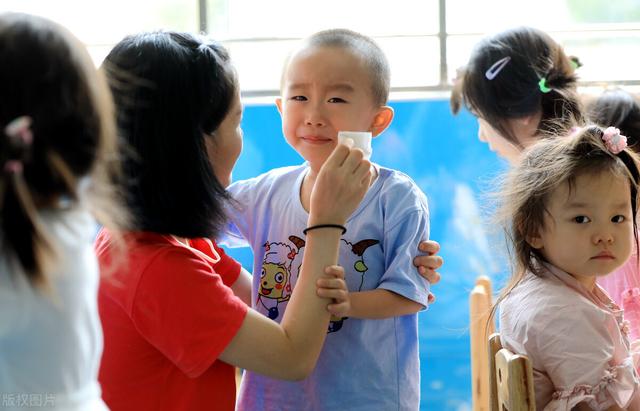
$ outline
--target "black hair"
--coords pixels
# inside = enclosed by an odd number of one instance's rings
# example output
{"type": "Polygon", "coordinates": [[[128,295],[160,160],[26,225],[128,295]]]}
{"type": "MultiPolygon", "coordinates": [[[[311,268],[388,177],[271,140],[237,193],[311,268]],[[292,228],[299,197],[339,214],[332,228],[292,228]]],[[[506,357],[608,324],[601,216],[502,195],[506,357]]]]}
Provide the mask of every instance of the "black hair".
{"type": "Polygon", "coordinates": [[[628,139],[628,146],[636,152],[640,151],[640,104],[637,98],[630,93],[622,89],[611,89],[604,92],[587,107],[587,114],[590,120],[599,125],[605,127],[612,126],[620,129],[622,135],[625,135],[628,139]]]}
{"type": "Polygon", "coordinates": [[[46,275],[56,258],[55,247],[39,220],[37,209],[59,206],[59,199],[79,200],[78,180],[86,175],[90,187],[95,187],[95,191],[89,190],[86,196],[90,206],[105,207],[92,210],[109,220],[105,224],[110,225],[109,214],[118,214],[121,210],[108,188],[119,168],[113,160],[116,149],[116,138],[112,103],[107,83],[102,73],[98,73],[84,46],[66,29],[44,18],[18,13],[0,14],[0,82],[0,197],[1,211],[0,222],[3,247],[15,256],[32,284],[46,283],[46,275]],[[32,137],[27,140],[16,139],[5,127],[17,119],[22,119],[25,125],[24,131],[32,137]],[[92,204],[99,192],[106,194],[104,198],[92,204]]]}
{"type": "Polygon", "coordinates": [[[215,175],[205,145],[205,136],[215,139],[215,132],[229,111],[238,90],[237,78],[226,50],[219,44],[187,33],[169,32],[152,32],[129,36],[119,42],[107,56],[104,64],[116,102],[119,131],[134,154],[127,157],[124,166],[125,180],[122,185],[133,217],[134,229],[175,235],[188,238],[214,237],[225,222],[225,202],[231,198],[215,175]]]}
{"type": "Polygon", "coordinates": [[[556,128],[559,123],[566,128],[575,123],[583,122],[582,110],[576,87],[577,78],[574,69],[581,64],[577,59],[568,57],[561,46],[545,33],[537,29],[526,27],[518,27],[486,38],[476,45],[467,65],[461,69],[452,94],[451,101],[452,112],[457,113],[463,103],[473,113],[486,121],[504,137],[522,148],[520,141],[506,124],[505,120],[522,118],[541,112],[541,119],[538,130],[541,135],[556,134],[563,131],[556,128]],[[503,68],[494,77],[486,74],[493,66],[504,59],[508,59],[503,68]]]}

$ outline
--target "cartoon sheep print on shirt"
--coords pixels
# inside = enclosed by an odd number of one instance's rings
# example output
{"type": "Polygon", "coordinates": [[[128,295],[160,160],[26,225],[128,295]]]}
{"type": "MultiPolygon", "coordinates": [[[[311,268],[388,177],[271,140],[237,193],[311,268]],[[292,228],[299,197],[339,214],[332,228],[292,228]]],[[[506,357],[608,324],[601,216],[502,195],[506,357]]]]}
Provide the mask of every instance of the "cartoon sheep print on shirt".
{"type": "MultiPolygon", "coordinates": [[[[367,239],[359,241],[354,244],[344,239],[341,239],[340,246],[340,264],[343,265],[348,286],[350,292],[358,291],[362,291],[366,274],[368,269],[364,259],[364,254],[367,249],[374,245],[379,244],[379,240],[367,239]],[[353,287],[353,283],[357,285],[357,288],[353,287]]],[[[328,332],[335,332],[341,329],[344,322],[348,317],[339,318],[332,315],[328,332]]]]}
{"type": "Polygon", "coordinates": [[[289,240],[293,245],[277,242],[266,242],[264,245],[265,252],[260,277],[260,284],[256,303],[256,307],[261,311],[266,309],[266,315],[271,319],[276,320],[280,315],[279,304],[289,300],[292,292],[292,267],[295,267],[296,273],[296,278],[301,263],[302,257],[300,250],[305,245],[305,241],[298,237],[294,236],[289,236],[289,240]]]}
{"type": "MultiPolygon", "coordinates": [[[[289,299],[298,276],[302,261],[302,249],[305,245],[305,240],[293,235],[288,237],[289,243],[267,241],[264,245],[264,254],[256,303],[256,308],[273,320],[281,319],[283,312],[280,307],[281,303],[286,303],[289,299]]],[[[340,247],[340,263],[344,268],[346,281],[351,292],[362,290],[368,269],[364,255],[371,246],[379,244],[379,240],[367,239],[353,243],[341,238],[340,247]]],[[[329,333],[339,331],[348,317],[337,318],[332,315],[328,329],[329,333]]]]}

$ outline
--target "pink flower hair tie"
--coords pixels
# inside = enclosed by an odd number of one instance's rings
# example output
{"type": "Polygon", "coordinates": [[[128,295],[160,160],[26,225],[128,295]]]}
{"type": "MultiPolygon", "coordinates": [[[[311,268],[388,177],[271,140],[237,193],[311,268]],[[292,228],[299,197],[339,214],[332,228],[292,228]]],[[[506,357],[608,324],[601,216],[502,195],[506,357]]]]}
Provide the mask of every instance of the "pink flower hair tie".
{"type": "Polygon", "coordinates": [[[27,116],[20,116],[11,121],[4,129],[5,134],[11,138],[19,140],[23,145],[28,146],[32,144],[33,139],[33,135],[31,131],[31,127],[32,121],[31,117],[27,116]]]}
{"type": "MultiPolygon", "coordinates": [[[[20,116],[9,122],[4,129],[4,133],[7,138],[10,145],[13,149],[23,153],[32,145],[33,139],[33,135],[31,129],[32,119],[28,116],[20,116]]],[[[11,174],[19,174],[23,172],[23,159],[14,158],[8,160],[4,165],[4,172],[11,174]]]]}
{"type": "Polygon", "coordinates": [[[604,130],[602,138],[608,150],[613,154],[618,154],[622,151],[627,147],[627,137],[620,134],[620,129],[613,127],[609,127],[604,130]]]}
{"type": "Polygon", "coordinates": [[[11,160],[6,162],[4,168],[5,172],[6,172],[10,174],[17,174],[22,173],[23,169],[23,166],[21,162],[17,160],[11,160]]]}

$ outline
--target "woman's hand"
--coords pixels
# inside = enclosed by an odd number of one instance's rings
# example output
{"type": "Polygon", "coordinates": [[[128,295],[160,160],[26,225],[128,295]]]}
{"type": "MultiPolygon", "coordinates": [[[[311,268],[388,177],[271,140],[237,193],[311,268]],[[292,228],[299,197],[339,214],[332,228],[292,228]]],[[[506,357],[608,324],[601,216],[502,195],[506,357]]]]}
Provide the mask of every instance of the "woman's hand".
{"type": "Polygon", "coordinates": [[[359,204],[368,189],[371,179],[370,162],[364,158],[363,152],[359,149],[352,148],[353,142],[349,145],[339,144],[325,162],[319,172],[311,194],[310,207],[309,226],[320,224],[338,224],[343,225],[359,204]]]}

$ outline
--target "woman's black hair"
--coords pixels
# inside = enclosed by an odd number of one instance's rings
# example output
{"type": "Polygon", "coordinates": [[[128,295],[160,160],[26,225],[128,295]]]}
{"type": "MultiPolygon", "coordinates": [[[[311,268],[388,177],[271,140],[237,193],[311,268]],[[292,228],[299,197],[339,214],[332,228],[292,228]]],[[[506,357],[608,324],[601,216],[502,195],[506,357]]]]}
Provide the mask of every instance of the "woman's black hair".
{"type": "Polygon", "coordinates": [[[126,199],[133,215],[133,225],[136,230],[158,232],[190,238],[215,236],[225,223],[225,204],[230,196],[214,174],[205,145],[205,138],[215,138],[215,132],[229,111],[238,90],[237,78],[226,50],[217,43],[185,33],[169,32],[152,32],[127,37],[117,44],[107,57],[104,64],[116,102],[118,124],[121,135],[133,153],[125,161],[123,186],[126,193],[126,199]]]}
{"type": "Polygon", "coordinates": [[[582,109],[576,87],[577,78],[574,69],[581,64],[577,59],[567,57],[561,46],[545,33],[537,29],[526,27],[518,27],[484,39],[476,46],[466,66],[461,69],[451,99],[452,112],[457,113],[463,103],[473,113],[486,121],[503,136],[517,145],[521,146],[519,140],[506,124],[506,120],[522,118],[541,112],[541,120],[537,130],[543,135],[556,134],[563,131],[555,129],[558,124],[569,125],[583,122],[582,109]],[[497,74],[491,76],[488,71],[501,61],[507,61],[497,74]]]}
{"type": "Polygon", "coordinates": [[[622,135],[627,137],[629,147],[636,152],[640,152],[640,104],[637,98],[628,92],[622,89],[611,89],[605,91],[596,99],[588,105],[587,112],[589,120],[603,127],[607,127],[612,126],[620,129],[622,135]]]}

